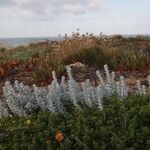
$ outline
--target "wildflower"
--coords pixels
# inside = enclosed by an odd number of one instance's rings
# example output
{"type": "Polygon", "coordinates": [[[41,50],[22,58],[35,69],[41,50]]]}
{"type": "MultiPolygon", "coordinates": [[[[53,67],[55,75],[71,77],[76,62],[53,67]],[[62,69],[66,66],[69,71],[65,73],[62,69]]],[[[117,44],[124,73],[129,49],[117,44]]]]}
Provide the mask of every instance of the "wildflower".
{"type": "Polygon", "coordinates": [[[48,140],[46,140],[45,143],[48,144],[51,142],[48,140]]]}
{"type": "Polygon", "coordinates": [[[55,135],[56,142],[57,141],[59,142],[63,140],[63,134],[61,132],[57,132],[55,135]]]}
{"type": "Polygon", "coordinates": [[[142,87],[142,94],[145,95],[146,93],[146,89],[145,85],[142,85],[141,89],[142,87]]]}
{"type": "Polygon", "coordinates": [[[30,125],[31,124],[31,120],[28,119],[26,122],[27,125],[30,125]]]}
{"type": "Polygon", "coordinates": [[[17,65],[17,61],[13,61],[10,63],[14,66],[16,66],[17,65]]]}

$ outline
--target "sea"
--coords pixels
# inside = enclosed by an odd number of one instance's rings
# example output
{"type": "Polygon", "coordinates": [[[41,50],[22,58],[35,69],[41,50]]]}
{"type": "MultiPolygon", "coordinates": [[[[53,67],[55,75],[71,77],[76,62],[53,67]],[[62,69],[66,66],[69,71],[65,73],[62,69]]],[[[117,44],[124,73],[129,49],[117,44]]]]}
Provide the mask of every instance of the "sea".
{"type": "Polygon", "coordinates": [[[14,48],[20,46],[26,46],[32,43],[43,42],[48,40],[49,41],[58,40],[61,38],[59,37],[30,37],[28,38],[0,38],[0,48],[4,47],[5,48],[14,48]]]}
{"type": "MultiPolygon", "coordinates": [[[[14,48],[20,46],[26,46],[32,43],[42,42],[43,41],[47,41],[47,40],[49,41],[62,39],[62,37],[56,36],[54,37],[37,37],[21,38],[0,38],[0,48],[4,47],[7,48],[14,48]]],[[[150,37],[150,34],[145,34],[141,35],[133,34],[129,35],[131,34],[127,34],[125,35],[121,35],[124,37],[131,37],[142,36],[146,36],[150,37]]]]}

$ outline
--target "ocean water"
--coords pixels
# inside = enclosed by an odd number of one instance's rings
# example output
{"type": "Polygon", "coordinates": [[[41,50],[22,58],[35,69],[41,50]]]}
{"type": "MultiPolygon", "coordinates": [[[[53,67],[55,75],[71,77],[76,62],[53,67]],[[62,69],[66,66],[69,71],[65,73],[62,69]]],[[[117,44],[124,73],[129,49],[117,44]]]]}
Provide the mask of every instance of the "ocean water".
{"type": "Polygon", "coordinates": [[[32,43],[40,42],[48,40],[57,40],[61,37],[35,37],[31,38],[31,37],[29,38],[0,38],[0,47],[11,48],[12,48],[23,45],[24,46],[28,45],[32,43]]]}

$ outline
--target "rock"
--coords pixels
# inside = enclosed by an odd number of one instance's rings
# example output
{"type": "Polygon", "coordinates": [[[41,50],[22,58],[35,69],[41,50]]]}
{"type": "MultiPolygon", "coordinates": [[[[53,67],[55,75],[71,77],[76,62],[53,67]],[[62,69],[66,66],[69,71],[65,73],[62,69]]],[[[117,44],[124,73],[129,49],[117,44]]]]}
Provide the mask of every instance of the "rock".
{"type": "Polygon", "coordinates": [[[77,67],[77,68],[81,67],[85,67],[85,65],[79,62],[78,62],[65,66],[68,67],[66,66],[73,67],[77,67]]]}

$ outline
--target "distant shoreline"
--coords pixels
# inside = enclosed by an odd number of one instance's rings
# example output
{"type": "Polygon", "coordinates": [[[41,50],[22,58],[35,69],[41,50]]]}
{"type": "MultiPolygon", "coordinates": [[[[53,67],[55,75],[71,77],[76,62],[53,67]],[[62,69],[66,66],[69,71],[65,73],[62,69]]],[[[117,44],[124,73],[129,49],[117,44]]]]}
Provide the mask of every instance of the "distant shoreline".
{"type": "Polygon", "coordinates": [[[14,48],[20,46],[26,46],[32,43],[43,42],[47,40],[51,41],[53,40],[57,40],[60,38],[58,37],[32,37],[34,38],[30,37],[28,38],[0,38],[0,49],[1,47],[8,48],[14,48]]]}

